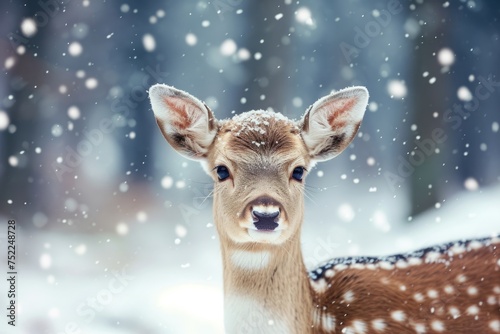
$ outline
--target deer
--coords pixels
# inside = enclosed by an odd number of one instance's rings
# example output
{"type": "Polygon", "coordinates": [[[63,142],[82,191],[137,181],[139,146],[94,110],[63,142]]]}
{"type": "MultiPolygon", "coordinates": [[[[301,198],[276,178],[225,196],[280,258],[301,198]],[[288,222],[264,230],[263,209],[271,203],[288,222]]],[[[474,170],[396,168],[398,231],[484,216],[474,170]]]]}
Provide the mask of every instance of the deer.
{"type": "Polygon", "coordinates": [[[493,234],[488,238],[464,240],[435,246],[408,253],[382,257],[356,257],[336,258],[311,271],[307,271],[302,257],[300,237],[304,216],[304,186],[306,176],[316,163],[332,159],[346,149],[358,132],[369,98],[367,88],[359,86],[346,88],[323,97],[312,104],[300,120],[292,120],[272,110],[251,110],[225,120],[217,120],[208,106],[188,93],[164,84],[155,84],[149,90],[151,106],[161,133],[172,148],[186,158],[199,161],[214,183],[213,200],[213,218],[220,243],[223,267],[224,325],[226,333],[346,333],[357,334],[380,333],[500,333],[500,235],[493,234]]]}

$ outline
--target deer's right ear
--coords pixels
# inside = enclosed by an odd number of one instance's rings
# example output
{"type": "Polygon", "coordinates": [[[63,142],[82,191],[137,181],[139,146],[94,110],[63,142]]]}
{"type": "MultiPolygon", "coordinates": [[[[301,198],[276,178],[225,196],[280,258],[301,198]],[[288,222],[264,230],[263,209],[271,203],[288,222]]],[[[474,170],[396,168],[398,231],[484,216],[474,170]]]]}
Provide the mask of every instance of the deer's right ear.
{"type": "Polygon", "coordinates": [[[153,111],[155,115],[157,123],[165,138],[173,148],[181,154],[188,158],[196,160],[204,159],[207,155],[208,149],[215,137],[216,133],[216,121],[211,111],[204,103],[187,93],[170,86],[159,84],[155,84],[149,90],[149,95],[153,111]]]}

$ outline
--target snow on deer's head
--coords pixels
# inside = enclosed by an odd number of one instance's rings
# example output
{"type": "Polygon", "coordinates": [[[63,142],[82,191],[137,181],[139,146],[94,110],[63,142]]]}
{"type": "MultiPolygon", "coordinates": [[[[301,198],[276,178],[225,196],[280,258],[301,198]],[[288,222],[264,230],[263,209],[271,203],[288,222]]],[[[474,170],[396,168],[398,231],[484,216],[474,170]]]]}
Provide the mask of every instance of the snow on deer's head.
{"type": "Polygon", "coordinates": [[[328,95],[315,102],[300,121],[293,121],[278,113],[260,110],[246,112],[227,120],[217,121],[208,107],[190,94],[169,86],[158,84],[151,87],[149,91],[152,107],[158,124],[165,138],[176,151],[188,158],[198,160],[215,182],[214,197],[214,216],[221,242],[243,243],[257,245],[280,244],[298,234],[303,217],[303,202],[304,180],[308,170],[318,161],[324,161],[339,155],[353,139],[360,125],[368,100],[368,91],[363,87],[352,87],[328,95]]]}

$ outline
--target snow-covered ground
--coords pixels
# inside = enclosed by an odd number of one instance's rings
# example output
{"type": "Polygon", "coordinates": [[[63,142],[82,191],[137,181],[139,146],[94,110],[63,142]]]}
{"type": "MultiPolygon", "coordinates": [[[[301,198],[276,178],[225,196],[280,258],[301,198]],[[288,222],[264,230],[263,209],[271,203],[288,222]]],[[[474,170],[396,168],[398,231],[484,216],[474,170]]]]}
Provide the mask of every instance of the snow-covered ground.
{"type": "MultiPolygon", "coordinates": [[[[206,224],[211,222],[211,207],[198,212],[196,222],[180,234],[187,234],[179,239],[173,221],[157,219],[144,223],[130,222],[128,234],[118,237],[116,233],[93,235],[42,231],[31,235],[21,232],[18,241],[21,256],[19,262],[19,312],[17,333],[223,333],[221,257],[214,227],[206,224]]],[[[328,193],[319,194],[314,203],[308,202],[303,237],[304,258],[309,268],[330,257],[350,255],[380,255],[406,251],[432,244],[457,239],[485,236],[500,233],[500,187],[458,194],[455,200],[449,201],[439,209],[434,209],[415,218],[409,223],[403,219],[394,219],[382,209],[357,211],[354,215],[341,204],[337,212],[331,212],[332,200],[328,193]]],[[[12,333],[4,328],[1,333],[12,333]]],[[[366,204],[366,199],[356,198],[366,204]]]]}

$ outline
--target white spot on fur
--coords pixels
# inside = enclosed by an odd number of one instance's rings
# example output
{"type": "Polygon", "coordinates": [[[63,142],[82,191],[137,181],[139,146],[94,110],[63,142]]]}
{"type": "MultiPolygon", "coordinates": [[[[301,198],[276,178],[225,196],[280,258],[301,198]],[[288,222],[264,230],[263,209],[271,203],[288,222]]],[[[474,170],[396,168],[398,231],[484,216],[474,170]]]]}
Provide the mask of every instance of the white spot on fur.
{"type": "Polygon", "coordinates": [[[448,285],[447,284],[444,288],[445,293],[449,294],[453,294],[455,290],[453,287],[454,286],[448,285]]]}
{"type": "Polygon", "coordinates": [[[346,292],[343,297],[345,301],[349,303],[353,302],[355,298],[354,297],[354,293],[350,290],[346,292]]]}
{"type": "Polygon", "coordinates": [[[231,260],[234,265],[242,269],[251,270],[256,270],[261,269],[268,266],[271,254],[267,251],[255,252],[239,250],[236,250],[231,253],[231,260]]]}
{"type": "Polygon", "coordinates": [[[478,294],[478,289],[476,287],[472,286],[471,286],[467,288],[467,293],[472,296],[474,296],[478,294]]]}
{"type": "Polygon", "coordinates": [[[398,310],[391,312],[391,317],[396,321],[401,322],[405,320],[406,319],[406,315],[403,311],[399,310],[398,310]]]}
{"type": "Polygon", "coordinates": [[[330,332],[334,332],[335,330],[335,324],[336,320],[335,317],[329,314],[323,314],[322,319],[322,327],[325,331],[330,332]]]}
{"type": "Polygon", "coordinates": [[[392,270],[394,269],[394,265],[391,263],[387,261],[382,261],[379,263],[379,267],[382,269],[387,270],[392,270]]]}
{"type": "Polygon", "coordinates": [[[380,332],[384,331],[387,325],[385,321],[382,319],[376,319],[372,321],[372,325],[373,329],[380,332]]]}
{"type": "Polygon", "coordinates": [[[422,259],[414,257],[408,259],[408,263],[412,266],[419,265],[423,263],[422,259]]]}
{"type": "Polygon", "coordinates": [[[421,323],[414,325],[416,333],[418,334],[422,334],[426,333],[426,328],[424,324],[419,324],[421,323]]]}
{"type": "Polygon", "coordinates": [[[479,307],[476,305],[472,305],[468,307],[466,311],[468,313],[466,314],[473,315],[477,315],[479,312],[479,307]]]}
{"type": "Polygon", "coordinates": [[[435,331],[439,332],[443,332],[445,329],[445,327],[442,321],[436,320],[435,320],[431,322],[431,328],[435,331]]]}
{"type": "Polygon", "coordinates": [[[409,265],[409,263],[405,261],[401,260],[400,260],[396,262],[396,267],[400,269],[404,269],[408,267],[409,265]]]}
{"type": "Polygon", "coordinates": [[[358,320],[354,320],[352,326],[346,327],[341,330],[342,333],[347,334],[366,334],[366,324],[362,321],[358,320]]]}
{"type": "Polygon", "coordinates": [[[459,317],[460,316],[460,312],[458,308],[453,306],[449,307],[449,312],[451,316],[455,319],[459,317]]]}
{"type": "Polygon", "coordinates": [[[344,270],[348,268],[348,266],[344,264],[339,264],[335,266],[334,269],[334,270],[339,271],[340,271],[344,270]]]}
{"type": "Polygon", "coordinates": [[[480,242],[478,241],[471,241],[468,246],[470,250],[471,249],[472,249],[476,250],[481,248],[485,246],[480,242]]]}
{"type": "Polygon", "coordinates": [[[489,322],[489,327],[495,332],[500,332],[500,320],[493,320],[489,322]]]}
{"type": "Polygon", "coordinates": [[[399,287],[401,291],[406,291],[406,289],[407,289],[405,285],[400,285],[400,287],[399,287]]]}
{"type": "Polygon", "coordinates": [[[500,294],[500,286],[495,286],[493,289],[494,293],[499,294],[500,294]]]}
{"type": "Polygon", "coordinates": [[[357,334],[365,334],[366,332],[367,327],[365,322],[360,320],[354,320],[352,326],[357,334]]]}
{"type": "Polygon", "coordinates": [[[465,275],[461,274],[459,275],[458,275],[456,279],[459,283],[463,283],[467,281],[467,277],[465,275]]]}
{"type": "Polygon", "coordinates": [[[420,293],[415,293],[414,295],[414,299],[418,302],[423,302],[424,300],[424,296],[420,293]]]}
{"type": "Polygon", "coordinates": [[[351,267],[352,269],[356,269],[361,270],[365,269],[365,265],[361,263],[354,263],[356,264],[352,264],[351,267]]]}
{"type": "Polygon", "coordinates": [[[495,296],[491,295],[492,296],[488,296],[487,301],[488,304],[491,305],[495,305],[497,300],[497,298],[495,296]]]}
{"type": "Polygon", "coordinates": [[[325,292],[327,288],[327,284],[326,280],[322,278],[316,281],[311,280],[311,285],[316,292],[321,294],[325,292]]]}
{"type": "Polygon", "coordinates": [[[427,291],[427,295],[429,298],[433,298],[434,299],[438,297],[439,295],[437,291],[433,289],[431,289],[427,291]]]}
{"type": "Polygon", "coordinates": [[[430,252],[426,254],[426,262],[435,262],[441,258],[442,254],[438,252],[430,252]]]}
{"type": "Polygon", "coordinates": [[[328,269],[327,271],[326,269],[325,276],[329,278],[333,277],[335,273],[334,270],[330,269],[328,269]]]}
{"type": "Polygon", "coordinates": [[[456,255],[464,253],[466,250],[464,246],[460,245],[455,245],[451,247],[450,250],[451,253],[456,255]]]}
{"type": "Polygon", "coordinates": [[[319,309],[317,308],[313,308],[312,315],[313,323],[314,327],[320,327],[321,325],[321,313],[319,309]]]}

